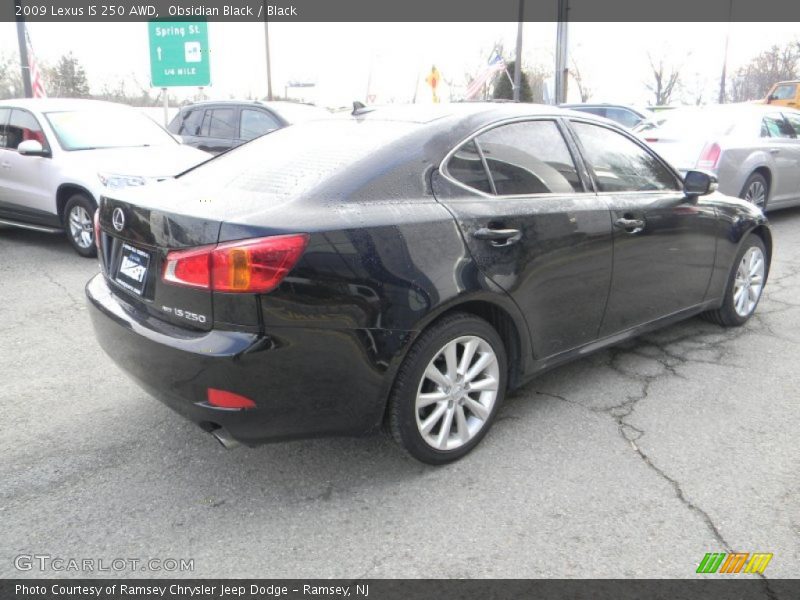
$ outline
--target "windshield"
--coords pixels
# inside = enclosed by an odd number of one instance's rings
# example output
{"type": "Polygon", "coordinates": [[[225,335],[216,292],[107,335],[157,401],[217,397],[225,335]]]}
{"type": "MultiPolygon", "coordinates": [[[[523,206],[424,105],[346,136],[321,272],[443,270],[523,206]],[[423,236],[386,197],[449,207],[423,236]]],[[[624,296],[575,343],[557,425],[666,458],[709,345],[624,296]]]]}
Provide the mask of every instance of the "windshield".
{"type": "Polygon", "coordinates": [[[60,144],[65,151],[93,149],[150,146],[172,144],[177,143],[175,139],[152,120],[134,110],[95,109],[89,110],[54,112],[46,113],[47,118],[56,135],[60,144]]]}

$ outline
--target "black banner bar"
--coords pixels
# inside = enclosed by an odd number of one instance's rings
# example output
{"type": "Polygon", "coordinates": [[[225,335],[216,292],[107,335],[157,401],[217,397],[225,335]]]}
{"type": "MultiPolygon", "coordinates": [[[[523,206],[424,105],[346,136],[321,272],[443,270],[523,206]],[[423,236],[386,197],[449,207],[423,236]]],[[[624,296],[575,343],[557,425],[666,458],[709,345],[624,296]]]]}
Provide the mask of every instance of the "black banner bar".
{"type": "MultiPolygon", "coordinates": [[[[147,21],[154,18],[169,20],[205,19],[209,21],[254,22],[268,20],[280,22],[516,22],[519,15],[519,0],[140,0],[40,0],[20,0],[21,8],[16,8],[13,0],[0,0],[0,21],[12,21],[19,16],[31,22],[93,22],[102,23],[147,21]]],[[[575,22],[724,22],[731,21],[754,22],[777,22],[800,21],[800,3],[784,0],[568,0],[568,20],[575,22]]],[[[558,20],[558,0],[522,0],[524,4],[524,20],[532,22],[545,22],[558,20]]]]}
{"type": "Polygon", "coordinates": [[[326,600],[412,600],[419,599],[452,600],[515,600],[530,599],[555,600],[748,600],[753,599],[778,600],[798,598],[799,580],[767,580],[755,576],[726,578],[711,576],[692,580],[452,580],[266,580],[242,579],[232,580],[128,579],[124,580],[102,579],[0,580],[0,597],[4,600],[326,600]]]}

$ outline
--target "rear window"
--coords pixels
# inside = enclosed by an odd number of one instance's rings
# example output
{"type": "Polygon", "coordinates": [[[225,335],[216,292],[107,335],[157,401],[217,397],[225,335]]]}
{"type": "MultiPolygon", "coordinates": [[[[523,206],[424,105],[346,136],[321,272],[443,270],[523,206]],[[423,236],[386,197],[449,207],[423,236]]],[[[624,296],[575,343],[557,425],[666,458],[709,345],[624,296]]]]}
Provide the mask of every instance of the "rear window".
{"type": "Polygon", "coordinates": [[[340,121],[334,120],[302,124],[280,129],[219,156],[179,177],[184,182],[210,188],[223,188],[247,192],[256,192],[277,202],[290,199],[308,191],[343,168],[368,157],[386,144],[413,131],[417,126],[409,123],[340,121]]]}

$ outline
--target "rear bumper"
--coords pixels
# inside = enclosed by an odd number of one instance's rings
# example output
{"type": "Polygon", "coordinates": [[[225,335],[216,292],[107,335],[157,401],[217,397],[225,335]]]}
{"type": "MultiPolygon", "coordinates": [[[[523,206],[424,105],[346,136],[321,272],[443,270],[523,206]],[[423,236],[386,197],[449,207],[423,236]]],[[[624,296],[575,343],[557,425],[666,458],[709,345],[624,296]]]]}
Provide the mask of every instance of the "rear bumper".
{"type": "Polygon", "coordinates": [[[224,426],[236,440],[248,445],[277,440],[326,435],[358,435],[374,429],[381,421],[396,362],[412,339],[411,332],[394,331],[279,328],[267,335],[220,330],[194,332],[166,323],[140,311],[113,293],[100,273],[87,283],[86,292],[91,319],[99,343],[112,360],[148,392],[177,412],[207,430],[224,426]],[[222,409],[207,405],[207,391],[210,386],[252,398],[257,407],[247,410],[222,409]]]}

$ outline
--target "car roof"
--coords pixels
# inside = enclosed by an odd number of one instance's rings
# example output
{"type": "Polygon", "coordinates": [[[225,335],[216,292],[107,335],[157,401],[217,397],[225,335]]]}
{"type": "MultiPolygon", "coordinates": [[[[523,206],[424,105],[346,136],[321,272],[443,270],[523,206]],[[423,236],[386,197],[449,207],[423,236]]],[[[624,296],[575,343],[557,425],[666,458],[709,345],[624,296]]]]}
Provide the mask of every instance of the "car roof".
{"type": "Polygon", "coordinates": [[[260,100],[248,100],[223,99],[219,100],[207,100],[189,103],[181,107],[181,110],[186,110],[195,107],[202,107],[220,105],[245,106],[260,106],[279,109],[280,107],[289,105],[294,106],[303,106],[316,108],[320,108],[315,105],[310,103],[281,100],[268,101],[260,100]]]}
{"type": "Polygon", "coordinates": [[[130,106],[123,104],[91,99],[57,98],[24,98],[16,99],[0,100],[0,106],[4,107],[28,109],[28,110],[42,112],[53,112],[92,109],[130,109],[130,106]]]}

